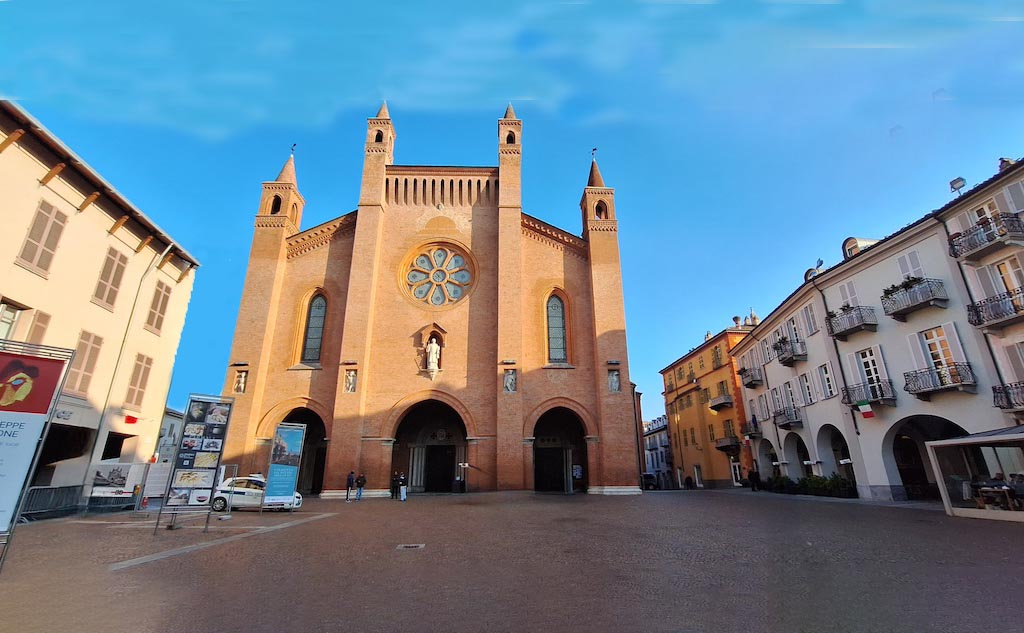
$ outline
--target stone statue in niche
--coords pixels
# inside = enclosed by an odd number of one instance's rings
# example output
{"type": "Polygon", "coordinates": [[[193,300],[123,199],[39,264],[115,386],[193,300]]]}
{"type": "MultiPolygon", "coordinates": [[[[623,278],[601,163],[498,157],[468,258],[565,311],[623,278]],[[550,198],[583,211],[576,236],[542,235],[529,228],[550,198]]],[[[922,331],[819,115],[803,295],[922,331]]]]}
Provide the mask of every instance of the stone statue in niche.
{"type": "Polygon", "coordinates": [[[356,389],[357,377],[357,370],[350,369],[345,371],[345,393],[355,393],[356,389]]]}
{"type": "Polygon", "coordinates": [[[517,391],[517,377],[515,369],[506,369],[504,372],[504,391],[507,393],[513,393],[517,391]]]}
{"type": "Polygon", "coordinates": [[[433,380],[439,370],[439,361],[441,348],[437,341],[436,337],[431,337],[425,348],[426,364],[425,370],[429,373],[431,379],[433,380]]]}
{"type": "Polygon", "coordinates": [[[620,370],[614,369],[608,371],[608,381],[609,391],[613,393],[619,392],[621,391],[620,384],[620,370]]]}

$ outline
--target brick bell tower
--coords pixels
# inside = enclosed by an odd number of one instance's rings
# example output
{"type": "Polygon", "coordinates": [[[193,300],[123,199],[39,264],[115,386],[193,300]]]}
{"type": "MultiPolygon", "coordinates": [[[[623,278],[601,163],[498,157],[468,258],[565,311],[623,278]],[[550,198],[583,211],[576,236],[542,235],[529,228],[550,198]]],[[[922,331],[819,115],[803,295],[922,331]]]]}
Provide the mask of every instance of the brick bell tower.
{"type": "Polygon", "coordinates": [[[274,181],[263,182],[240,307],[223,392],[236,398],[224,459],[240,464],[240,474],[261,469],[255,462],[255,439],[259,413],[262,409],[268,369],[271,358],[272,337],[278,317],[278,302],[285,275],[287,238],[298,232],[305,201],[298,189],[293,153],[287,160],[274,181]],[[247,372],[245,393],[234,393],[237,372],[247,372]],[[240,461],[243,455],[250,457],[244,462],[240,461]]]}
{"type": "Polygon", "coordinates": [[[601,455],[601,473],[593,473],[608,486],[635,486],[637,482],[635,451],[635,432],[632,391],[629,376],[620,257],[618,244],[614,189],[606,187],[595,158],[591,164],[588,182],[581,199],[583,238],[587,242],[595,343],[595,381],[601,427],[598,438],[587,438],[591,449],[597,448],[601,455]]]}

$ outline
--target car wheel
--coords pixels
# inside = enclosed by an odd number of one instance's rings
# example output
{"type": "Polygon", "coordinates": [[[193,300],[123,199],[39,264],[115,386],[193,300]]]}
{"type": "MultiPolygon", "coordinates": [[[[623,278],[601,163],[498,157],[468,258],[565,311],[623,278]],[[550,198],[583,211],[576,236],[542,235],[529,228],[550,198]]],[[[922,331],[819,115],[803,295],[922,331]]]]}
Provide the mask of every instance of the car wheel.
{"type": "Polygon", "coordinates": [[[213,500],[212,509],[218,512],[223,512],[227,507],[227,502],[225,498],[221,497],[218,497],[213,500]]]}

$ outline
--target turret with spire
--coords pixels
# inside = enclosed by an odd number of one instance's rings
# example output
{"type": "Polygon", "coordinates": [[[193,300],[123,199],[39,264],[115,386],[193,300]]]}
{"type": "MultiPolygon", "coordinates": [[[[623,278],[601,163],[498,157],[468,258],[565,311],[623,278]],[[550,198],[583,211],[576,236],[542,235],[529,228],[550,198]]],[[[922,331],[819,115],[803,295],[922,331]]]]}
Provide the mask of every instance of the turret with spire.
{"type": "Polygon", "coordinates": [[[397,137],[390,116],[386,101],[383,101],[375,116],[368,119],[367,126],[362,183],[360,198],[360,204],[384,204],[384,183],[387,166],[394,164],[394,142],[397,137]]]}
{"type": "Polygon", "coordinates": [[[616,231],[614,189],[606,187],[596,159],[596,147],[594,150],[587,183],[580,204],[583,217],[583,236],[586,240],[591,230],[608,231],[616,231]]]}
{"type": "Polygon", "coordinates": [[[277,177],[272,181],[264,182],[259,215],[283,216],[290,225],[287,229],[290,233],[298,232],[301,222],[301,217],[305,202],[298,189],[293,144],[291,153],[281,168],[277,177]]]}

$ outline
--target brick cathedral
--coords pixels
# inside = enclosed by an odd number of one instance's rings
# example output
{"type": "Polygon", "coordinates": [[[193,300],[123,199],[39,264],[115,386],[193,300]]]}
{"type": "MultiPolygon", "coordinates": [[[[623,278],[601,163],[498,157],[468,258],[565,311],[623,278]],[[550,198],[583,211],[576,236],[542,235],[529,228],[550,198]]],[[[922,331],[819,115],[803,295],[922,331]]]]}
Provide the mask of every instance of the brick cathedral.
{"type": "Polygon", "coordinates": [[[497,167],[395,165],[396,132],[385,104],[368,122],[358,208],[324,224],[301,230],[304,199],[299,190],[292,156],[275,180],[263,184],[224,393],[236,398],[226,450],[226,463],[240,463],[242,473],[266,470],[275,429],[282,421],[307,425],[298,490],[329,497],[343,491],[348,471],[366,473],[368,494],[385,494],[393,471],[406,472],[411,491],[446,492],[516,490],[610,494],[639,493],[636,409],[629,376],[614,189],[605,186],[595,161],[581,199],[582,236],[574,235],[523,212],[521,198],[522,123],[510,105],[497,124],[497,167]]]}

